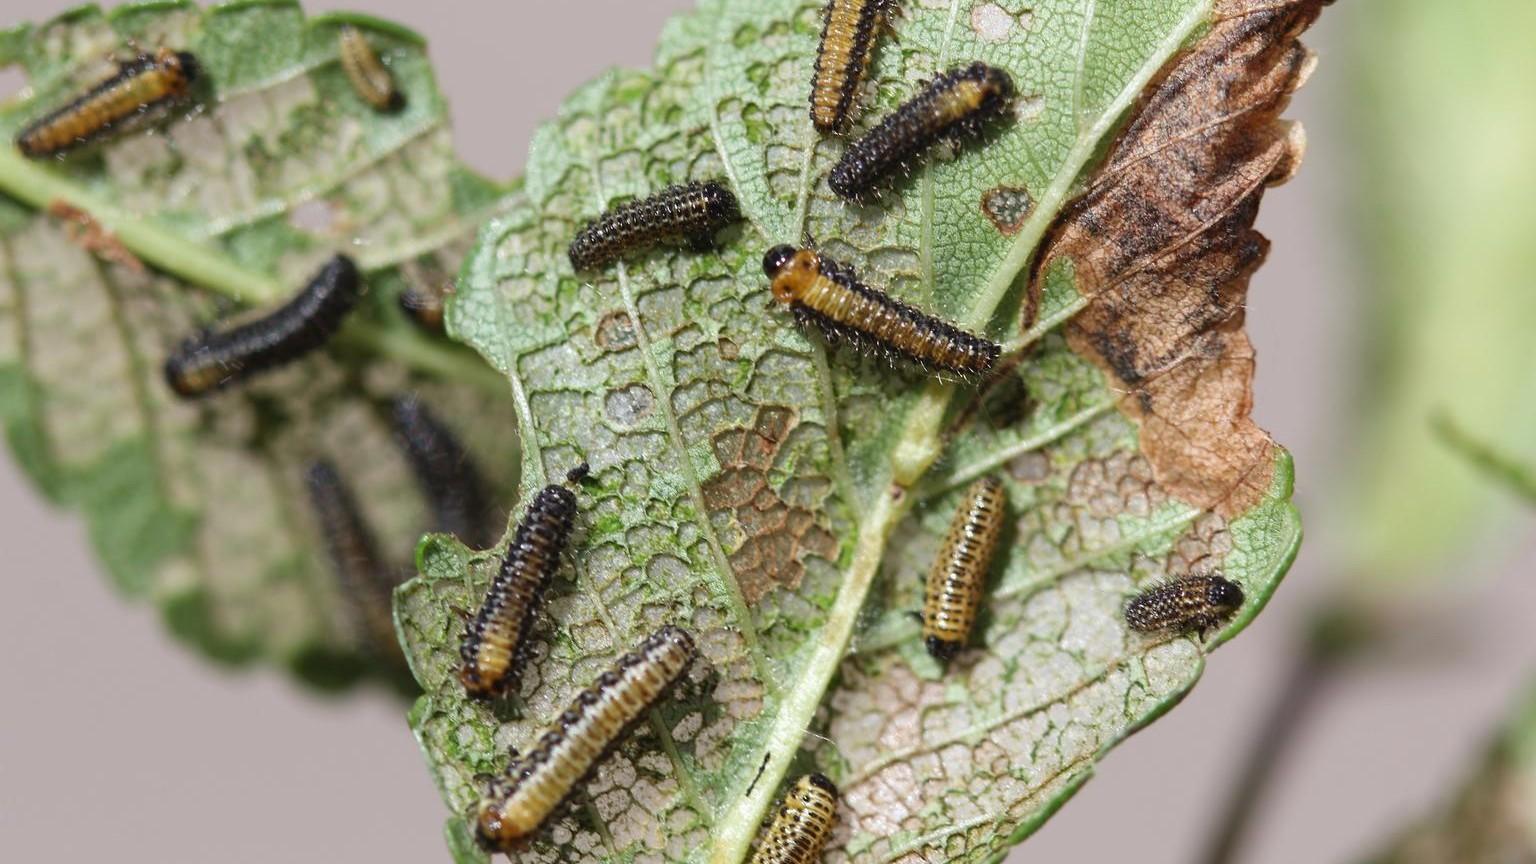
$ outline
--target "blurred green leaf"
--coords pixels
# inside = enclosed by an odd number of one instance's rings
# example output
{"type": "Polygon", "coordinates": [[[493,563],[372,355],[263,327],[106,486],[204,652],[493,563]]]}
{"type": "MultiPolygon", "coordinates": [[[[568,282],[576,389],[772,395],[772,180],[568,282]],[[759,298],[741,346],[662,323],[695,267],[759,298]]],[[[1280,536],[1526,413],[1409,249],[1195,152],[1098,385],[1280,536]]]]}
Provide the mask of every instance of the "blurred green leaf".
{"type": "MultiPolygon", "coordinates": [[[[410,718],[451,811],[447,837],[458,861],[480,860],[463,821],[494,774],[611,661],[662,623],[678,622],[698,634],[703,656],[688,684],[603,765],[530,854],[541,860],[741,861],[784,777],[819,767],[844,790],[837,846],[854,862],[995,860],[1045,820],[1089,777],[1102,754],[1178,701],[1201,673],[1205,651],[1241,630],[1273,592],[1299,544],[1289,457],[1246,420],[1251,357],[1242,353],[1242,292],[1264,246],[1250,225],[1265,185],[1290,176],[1298,138],[1274,117],[1308,64],[1294,40],[1321,4],[1181,0],[910,3],[876,59],[871,118],[890,110],[934,71],[980,58],[1009,70],[1020,90],[1015,118],[980,145],[934,161],[875,204],[850,208],[829,195],[821,178],[843,145],[814,135],[806,114],[808,78],[820,25],[821,0],[708,0],[664,31],[653,72],[615,71],[578,91],[534,138],[522,196],[483,229],[449,313],[450,327],[509,377],[525,445],[524,496],[584,459],[592,464],[571,566],[555,582],[518,695],[499,705],[467,701],[457,677],[460,610],[477,607],[499,558],[436,539],[422,549],[422,576],[397,590],[397,618],[425,693],[410,718]],[[763,251],[806,235],[899,297],[1028,351],[1022,364],[988,393],[887,371],[881,364],[825,349],[768,306],[763,251]],[[1182,334],[1166,364],[1131,385],[1104,376],[1090,325],[1064,323],[1120,277],[1056,238],[1081,235],[1092,214],[1066,206],[1079,192],[1112,193],[1151,176],[1175,207],[1102,228],[1109,242],[1178,224],[1177,239],[1132,253],[1130,263],[1183,285],[1219,282],[1228,309],[1182,334]],[[944,671],[924,652],[909,613],[921,605],[922,579],[966,482],[995,471],[1009,488],[1013,515],[974,647],[944,671]],[[576,229],[609,205],[686,179],[723,178],[738,193],[746,218],[710,255],[665,248],[591,278],[572,274],[565,250],[576,229]],[[1122,604],[1150,580],[1210,567],[1241,583],[1251,602],[1210,640],[1127,633],[1122,604]],[[1126,116],[1172,56],[1194,43],[1190,87],[1168,86],[1136,126],[1126,116]],[[1141,401],[1185,375],[1199,419],[1150,416],[1141,401]],[[1182,422],[1212,422],[1205,462],[1175,452],[1182,422]],[[1258,462],[1228,461],[1224,431],[1258,444],[1258,462]],[[1028,264],[1049,240],[1055,254],[1032,286],[1028,264]],[[986,203],[1001,191],[1024,213],[1005,220],[986,203]],[[1119,129],[1131,136],[1097,178],[1119,129]],[[1169,484],[1204,490],[1198,503],[1170,493],[1169,484]],[[1230,143],[1235,125],[1244,152],[1200,150],[1230,143]],[[1026,294],[1039,314],[1020,330],[1026,294]]],[[[1132,331],[1112,343],[1133,358],[1159,356],[1132,331]]]]}
{"type": "Polygon", "coordinates": [[[1481,0],[1451,4],[1428,0],[1340,5],[1359,63],[1347,101],[1362,138],[1351,192],[1369,289],[1362,343],[1371,351],[1367,377],[1358,387],[1365,420],[1351,440],[1364,443],[1353,457],[1358,473],[1338,507],[1347,571],[1393,581],[1445,572],[1445,563],[1467,543],[1495,539],[1513,507],[1484,477],[1437,441],[1430,420],[1441,411],[1515,461],[1536,465],[1536,297],[1536,201],[1528,192],[1536,186],[1536,102],[1529,97],[1536,61],[1525,36],[1536,24],[1536,4],[1481,0]]]}
{"type": "Polygon", "coordinates": [[[157,2],[101,11],[93,5],[0,33],[0,65],[18,65],[30,86],[0,110],[0,354],[0,419],[19,463],[51,499],[81,511],[98,553],[119,591],[158,604],[171,630],[224,661],[271,658],[318,684],[337,687],[365,670],[349,606],[323,552],[303,487],[303,467],[321,455],[339,464],[391,559],[403,564],[429,521],[404,460],[389,437],[387,399],[414,390],[457,428],[502,488],[515,481],[517,452],[506,385],[467,350],[419,335],[393,307],[405,285],[446,281],[457,269],[476,225],[510,193],[466,170],[453,155],[445,111],[418,35],[357,15],[306,19],[295,2],[237,2],[204,11],[190,3],[157,2]],[[336,250],[348,250],[366,271],[369,293],[333,349],[241,388],[192,405],[173,398],[160,376],[163,358],[181,339],[241,305],[268,306],[290,295],[336,250]],[[19,127],[114,70],[107,55],[125,56],[130,39],[150,50],[162,45],[194,51],[206,73],[195,107],[160,128],[56,160],[26,162],[8,142],[19,127]],[[336,60],[336,30],[347,21],[363,28],[407,95],[405,110],[378,115],[352,93],[336,60]]]}

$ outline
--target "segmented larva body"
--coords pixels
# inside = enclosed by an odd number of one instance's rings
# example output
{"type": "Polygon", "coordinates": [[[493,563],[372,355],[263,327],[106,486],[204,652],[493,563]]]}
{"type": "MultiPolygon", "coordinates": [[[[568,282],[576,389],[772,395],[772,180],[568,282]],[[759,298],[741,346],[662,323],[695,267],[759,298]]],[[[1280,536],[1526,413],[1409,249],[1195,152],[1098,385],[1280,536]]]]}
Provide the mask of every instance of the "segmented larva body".
{"type": "Polygon", "coordinates": [[[358,96],[378,111],[395,111],[403,106],[404,100],[391,73],[382,62],[362,32],[350,25],[341,26],[338,34],[339,54],[342,69],[358,96]]]}
{"type": "Polygon", "coordinates": [[[816,129],[825,135],[842,130],[851,119],[871,61],[878,32],[885,24],[895,0],[829,0],[823,12],[823,25],[814,68],[809,113],[816,129]]]}
{"type": "Polygon", "coordinates": [[[772,821],[762,836],[756,852],[751,860],[752,864],[815,864],[820,861],[822,850],[835,826],[838,790],[829,779],[817,772],[798,778],[788,791],[772,821]]]}
{"type": "Polygon", "coordinates": [[[358,269],[349,257],[336,254],[294,298],[270,314],[223,332],[204,332],[185,340],[165,362],[164,375],[172,390],[184,398],[197,398],[300,358],[324,345],[336,332],[359,299],[361,287],[358,269]]]}
{"type": "Polygon", "coordinates": [[[514,757],[502,786],[480,804],[475,818],[477,839],[488,850],[507,852],[522,848],[631,726],[655,705],[680,678],[696,655],[695,641],[687,631],[671,625],[660,628],[581,693],[542,735],[530,753],[514,757]]]}
{"type": "Polygon", "coordinates": [[[112,133],[124,131],[139,126],[190,97],[193,84],[201,70],[192,53],[161,48],[155,54],[141,54],[119,65],[117,72],[62,107],[31,123],[17,135],[16,144],[21,153],[30,158],[41,158],[64,153],[112,133]]]}
{"type": "Polygon", "coordinates": [[[964,647],[975,622],[985,582],[1002,530],[1006,508],[1006,493],[1002,483],[995,477],[982,477],[969,487],[959,508],[952,519],[948,533],[927,578],[923,619],[923,634],[926,648],[934,658],[948,661],[964,647]]]}
{"type": "Polygon", "coordinates": [[[569,248],[569,259],[577,272],[600,269],[631,253],[647,249],[665,241],[690,241],[698,245],[708,244],[716,231],[741,219],[738,204],[731,190],[717,180],[671,186],[651,196],[613,208],[588,224],[578,233],[569,248]]]}
{"type": "Polygon", "coordinates": [[[915,96],[872,129],[849,145],[828,175],[828,184],[834,193],[847,200],[862,200],[895,171],[911,164],[942,139],[956,140],[978,134],[987,121],[1004,113],[1015,94],[1011,78],[1002,70],[977,62],[938,75],[915,96]]]}
{"type": "Polygon", "coordinates": [[[764,270],[771,279],[774,299],[790,307],[801,326],[812,326],[821,331],[829,343],[848,342],[944,375],[969,379],[986,373],[994,366],[1001,349],[996,343],[965,332],[858,282],[852,270],[809,249],[781,245],[770,250],[764,258],[764,270]]]}
{"type": "Polygon", "coordinates": [[[436,417],[417,396],[407,395],[394,399],[391,415],[396,440],[405,454],[434,518],[433,530],[454,535],[471,548],[484,549],[494,544],[499,529],[492,522],[493,512],[482,476],[475,462],[454,433],[436,417]]]}
{"type": "Polygon", "coordinates": [[[391,597],[398,575],[383,562],[374,534],[364,520],[353,496],[331,461],[319,460],[310,465],[305,475],[306,488],[328,553],[341,586],[343,600],[351,611],[358,634],[371,652],[395,660],[401,659],[392,616],[391,597]]]}
{"type": "MultiPolygon", "coordinates": [[[[540,490],[519,523],[501,565],[476,616],[468,622],[461,648],[460,680],[471,697],[485,699],[504,696],[518,681],[522,656],[545,591],[559,565],[574,522],[577,502],[574,492],[566,486],[551,484],[540,490]]],[[[578,483],[588,472],[585,463],[569,473],[568,483],[578,483]]]]}
{"type": "Polygon", "coordinates": [[[1179,632],[1202,631],[1217,624],[1240,608],[1244,601],[1243,591],[1237,584],[1217,574],[1201,574],[1186,576],[1149,588],[1130,601],[1125,610],[1126,623],[1133,629],[1145,632],[1171,630],[1179,632]]]}

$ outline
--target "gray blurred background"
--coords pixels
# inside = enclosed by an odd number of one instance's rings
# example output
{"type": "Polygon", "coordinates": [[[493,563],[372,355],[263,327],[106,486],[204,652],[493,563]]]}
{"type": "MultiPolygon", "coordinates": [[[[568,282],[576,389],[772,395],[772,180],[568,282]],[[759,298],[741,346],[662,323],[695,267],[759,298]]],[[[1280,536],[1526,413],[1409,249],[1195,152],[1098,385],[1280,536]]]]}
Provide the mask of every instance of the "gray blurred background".
{"type": "MultiPolygon", "coordinates": [[[[8,586],[0,618],[0,861],[226,862],[443,861],[442,807],[403,718],[404,704],[378,693],[325,701],[302,692],[270,670],[225,675],[171,641],[150,609],[119,604],[92,560],[78,519],[46,508],[6,458],[0,456],[0,539],[8,586]]],[[[1210,828],[1235,769],[1287,666],[1307,611],[1327,586],[1341,539],[1330,502],[1348,466],[1363,306],[1347,182],[1360,159],[1346,98],[1346,33],[1391,0],[1352,0],[1327,11],[1308,40],[1323,62],[1289,113],[1308,127],[1311,151],[1298,178],[1267,196],[1259,225],[1275,245],[1252,287],[1249,327],[1260,353],[1254,414],[1297,458],[1297,495],[1309,535],[1296,565],[1268,611],[1241,637],[1212,657],[1205,678],[1181,707],[1118,749],[1079,795],[1016,852],[1013,861],[1124,861],[1169,864],[1193,860],[1210,828]]],[[[1530,610],[1535,599],[1536,521],[1524,515],[1504,541],[1459,563],[1454,605],[1467,617],[1451,647],[1430,661],[1393,662],[1353,671],[1329,687],[1274,788],[1244,861],[1265,864],[1354,861],[1445,794],[1507,708],[1536,655],[1530,610]]],[[[664,20],[691,0],[618,0],[421,3],[408,0],[354,0],[349,7],[399,20],[429,37],[441,84],[454,106],[459,149],[473,166],[500,178],[521,170],[531,130],[572,88],[611,65],[644,66],[664,20]]],[[[5,0],[0,24],[57,13],[62,0],[5,0]]],[[[0,76],[0,94],[17,90],[19,78],[0,76]]],[[[305,0],[314,12],[342,4],[305,0]]]]}

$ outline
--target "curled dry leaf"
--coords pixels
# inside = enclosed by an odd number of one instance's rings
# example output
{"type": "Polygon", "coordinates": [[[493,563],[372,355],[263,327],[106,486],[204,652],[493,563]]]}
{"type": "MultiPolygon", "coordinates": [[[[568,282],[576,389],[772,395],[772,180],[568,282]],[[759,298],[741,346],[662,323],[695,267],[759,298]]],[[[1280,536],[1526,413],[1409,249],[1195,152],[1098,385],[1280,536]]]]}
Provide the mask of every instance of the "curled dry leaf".
{"type": "Polygon", "coordinates": [[[1328,0],[1282,3],[1271,0],[1224,0],[1215,5],[1211,32],[1154,81],[1086,192],[1061,216],[1038,259],[1024,326],[1033,324],[1049,269],[1069,265],[1087,305],[1066,327],[1070,345],[1101,367],[1124,392],[1119,406],[1141,424],[1142,448],[1159,484],[1177,497],[1228,516],[1250,509],[1271,488],[1274,442],[1250,420],[1254,350],[1243,328],[1249,279],[1268,253],[1268,241],[1252,228],[1265,189],[1289,180],[1299,165],[1306,141],[1301,126],[1279,116],[1312,67],[1314,58],[1297,40],[1328,0]]]}

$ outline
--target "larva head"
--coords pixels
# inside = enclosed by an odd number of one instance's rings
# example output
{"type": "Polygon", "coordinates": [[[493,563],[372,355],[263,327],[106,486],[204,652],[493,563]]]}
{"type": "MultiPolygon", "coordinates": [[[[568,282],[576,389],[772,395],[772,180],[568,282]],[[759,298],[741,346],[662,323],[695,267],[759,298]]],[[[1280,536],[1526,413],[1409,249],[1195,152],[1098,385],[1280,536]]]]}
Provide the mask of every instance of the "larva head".
{"type": "Polygon", "coordinates": [[[530,831],[517,824],[517,820],[507,807],[506,799],[498,800],[493,798],[481,801],[475,816],[475,831],[477,843],[486,850],[505,852],[514,851],[527,842],[530,831]]]}
{"type": "Polygon", "coordinates": [[[196,81],[201,75],[200,64],[192,53],[183,51],[175,53],[175,63],[181,75],[189,84],[196,81]]]}
{"type": "Polygon", "coordinates": [[[814,251],[806,248],[796,249],[788,244],[772,247],[765,256],[763,264],[765,273],[772,279],[772,288],[774,299],[782,303],[790,303],[806,291],[820,272],[819,258],[814,251]]]}
{"type": "Polygon", "coordinates": [[[1218,610],[1224,614],[1229,614],[1241,607],[1245,599],[1242,590],[1236,583],[1221,577],[1214,577],[1206,587],[1206,600],[1212,608],[1218,610]]]}
{"type": "Polygon", "coordinates": [[[966,76],[977,82],[982,93],[981,111],[989,114],[999,112],[1015,95],[1014,85],[1008,73],[1003,70],[977,61],[967,71],[966,76]]]}

